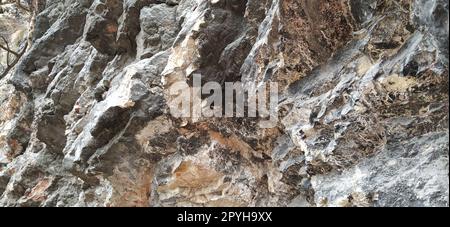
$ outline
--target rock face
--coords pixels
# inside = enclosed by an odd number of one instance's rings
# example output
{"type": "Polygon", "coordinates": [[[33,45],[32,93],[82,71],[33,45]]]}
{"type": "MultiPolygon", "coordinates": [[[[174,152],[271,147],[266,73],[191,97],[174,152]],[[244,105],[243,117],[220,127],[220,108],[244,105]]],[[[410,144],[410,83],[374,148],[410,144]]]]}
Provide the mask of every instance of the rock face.
{"type": "MultiPolygon", "coordinates": [[[[36,12],[34,30],[30,33],[32,45],[10,73],[0,80],[0,205],[5,206],[449,206],[449,192],[448,7],[447,0],[71,0],[42,2],[44,6],[36,12]],[[278,83],[278,123],[272,128],[257,127],[263,118],[229,118],[177,119],[170,114],[168,104],[174,97],[168,95],[168,87],[178,81],[190,86],[193,74],[200,74],[203,82],[278,83]]],[[[2,19],[0,25],[4,30],[13,29],[2,19]]]]}

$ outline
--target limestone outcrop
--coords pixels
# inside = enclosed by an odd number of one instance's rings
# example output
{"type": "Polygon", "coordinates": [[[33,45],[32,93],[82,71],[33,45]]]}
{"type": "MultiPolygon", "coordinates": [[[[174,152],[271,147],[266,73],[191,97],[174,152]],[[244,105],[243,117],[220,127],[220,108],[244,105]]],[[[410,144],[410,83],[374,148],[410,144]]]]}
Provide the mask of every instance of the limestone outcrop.
{"type": "MultiPolygon", "coordinates": [[[[0,205],[5,206],[449,206],[449,185],[448,14],[448,0],[51,0],[47,0],[35,17],[28,48],[15,67],[0,82],[0,205]],[[178,81],[191,86],[193,74],[201,75],[203,82],[240,82],[244,84],[278,82],[277,125],[272,128],[259,127],[262,117],[181,119],[170,115],[168,87],[178,81]]],[[[17,33],[27,27],[30,17],[12,16],[16,9],[11,5],[0,5],[0,35],[17,33]]]]}

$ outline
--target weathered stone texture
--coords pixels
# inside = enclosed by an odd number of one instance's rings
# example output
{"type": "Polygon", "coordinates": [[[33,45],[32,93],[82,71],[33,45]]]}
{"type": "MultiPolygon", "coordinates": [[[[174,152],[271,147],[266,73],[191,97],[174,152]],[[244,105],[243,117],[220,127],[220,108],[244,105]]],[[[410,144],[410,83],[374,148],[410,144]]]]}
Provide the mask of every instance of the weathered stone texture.
{"type": "MultiPolygon", "coordinates": [[[[32,44],[16,66],[0,83],[0,205],[5,206],[449,206],[449,182],[448,173],[449,139],[448,60],[448,0],[129,0],[78,0],[48,1],[36,17],[31,38],[32,44]],[[192,74],[201,74],[203,82],[279,82],[279,121],[274,129],[258,128],[259,118],[174,119],[169,113],[168,103],[172,98],[166,91],[175,82],[192,83],[192,74]]],[[[0,32],[25,29],[26,18],[13,19],[21,22],[19,27],[10,26],[12,5],[0,10],[0,32]]]]}

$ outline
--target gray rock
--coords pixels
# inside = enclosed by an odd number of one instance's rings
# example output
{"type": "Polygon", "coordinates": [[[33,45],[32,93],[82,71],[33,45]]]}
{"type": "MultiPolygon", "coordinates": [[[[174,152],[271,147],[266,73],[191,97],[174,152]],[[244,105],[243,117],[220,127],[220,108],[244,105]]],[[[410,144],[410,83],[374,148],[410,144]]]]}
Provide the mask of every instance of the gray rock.
{"type": "Polygon", "coordinates": [[[332,206],[391,206],[402,207],[415,206],[426,207],[433,206],[444,207],[449,205],[448,196],[448,141],[448,133],[432,133],[412,140],[399,142],[386,147],[381,153],[360,163],[354,167],[339,173],[314,176],[311,182],[315,192],[316,204],[332,206]]]}
{"type": "MultiPolygon", "coordinates": [[[[448,0],[379,1],[350,0],[346,1],[248,0],[67,0],[62,1],[45,1],[34,14],[11,16],[21,11],[12,5],[2,6],[0,12],[0,34],[13,41],[11,21],[24,31],[31,15],[32,24],[28,49],[13,70],[0,80],[0,206],[350,206],[449,206],[448,153],[448,0]],[[245,87],[251,83],[277,82],[280,99],[278,106],[279,118],[275,128],[265,129],[258,127],[262,118],[175,118],[170,113],[168,104],[178,96],[169,93],[169,86],[177,81],[191,87],[193,74],[200,74],[203,82],[243,82],[245,87]]],[[[0,66],[6,56],[0,54],[0,66]]]]}

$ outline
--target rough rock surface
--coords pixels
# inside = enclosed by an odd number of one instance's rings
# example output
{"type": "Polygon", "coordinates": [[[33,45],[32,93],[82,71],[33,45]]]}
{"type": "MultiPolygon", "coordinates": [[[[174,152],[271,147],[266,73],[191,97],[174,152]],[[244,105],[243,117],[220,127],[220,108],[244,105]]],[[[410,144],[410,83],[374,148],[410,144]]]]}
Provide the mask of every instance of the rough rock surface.
{"type": "MultiPolygon", "coordinates": [[[[0,205],[5,206],[449,206],[449,192],[448,13],[448,0],[69,0],[47,1],[36,14],[31,46],[14,69],[0,83],[0,205]],[[258,127],[259,118],[213,118],[196,121],[174,118],[169,114],[167,88],[174,82],[190,82],[193,73],[202,74],[202,81],[231,82],[279,82],[279,120],[276,128],[264,129],[258,127]]],[[[5,31],[15,28],[2,16],[6,10],[0,10],[0,27],[5,31]]]]}

